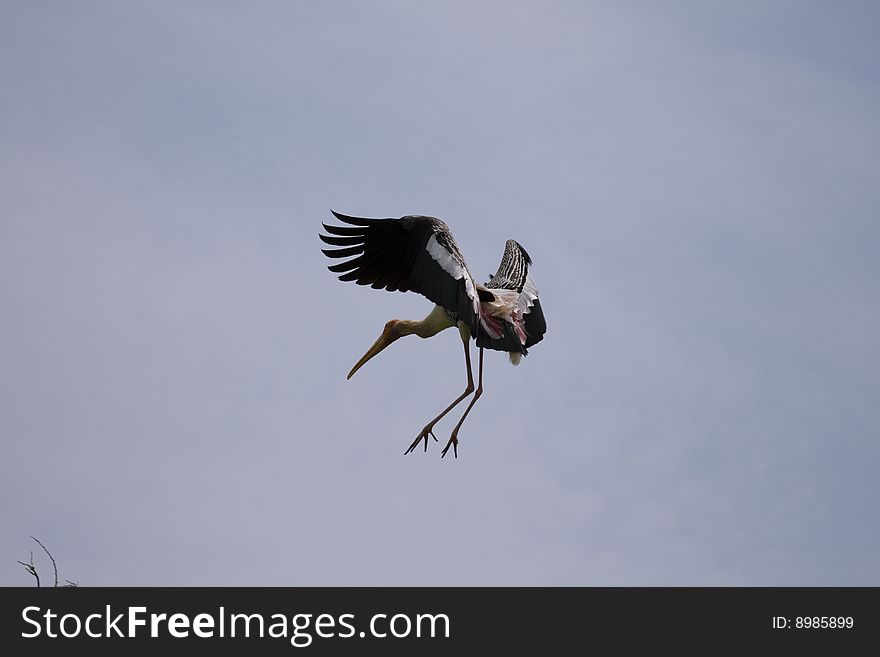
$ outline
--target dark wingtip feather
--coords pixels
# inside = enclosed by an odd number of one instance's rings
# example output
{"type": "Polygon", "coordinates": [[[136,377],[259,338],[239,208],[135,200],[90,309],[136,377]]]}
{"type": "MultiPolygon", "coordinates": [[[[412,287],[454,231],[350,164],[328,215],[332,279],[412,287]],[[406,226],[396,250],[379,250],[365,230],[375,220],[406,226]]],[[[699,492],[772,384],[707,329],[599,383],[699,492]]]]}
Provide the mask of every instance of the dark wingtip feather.
{"type": "Polygon", "coordinates": [[[382,220],[369,218],[357,217],[346,215],[335,211],[331,209],[331,213],[339,220],[347,224],[356,226],[367,227],[375,224],[382,220]]]}
{"type": "Polygon", "coordinates": [[[340,258],[354,256],[358,255],[364,252],[363,244],[349,247],[336,249],[322,249],[322,253],[331,258],[340,258]]]}
{"type": "Polygon", "coordinates": [[[353,259],[338,264],[332,265],[328,265],[328,269],[333,272],[336,273],[346,272],[350,270],[357,270],[359,263],[355,261],[358,259],[353,259]]]}
{"type": "Polygon", "coordinates": [[[351,246],[361,244],[365,241],[363,236],[339,237],[319,234],[319,238],[325,243],[334,246],[351,246]]]}
{"type": "Polygon", "coordinates": [[[344,236],[355,236],[364,234],[364,227],[339,226],[323,224],[324,227],[327,232],[333,235],[344,236]]]}

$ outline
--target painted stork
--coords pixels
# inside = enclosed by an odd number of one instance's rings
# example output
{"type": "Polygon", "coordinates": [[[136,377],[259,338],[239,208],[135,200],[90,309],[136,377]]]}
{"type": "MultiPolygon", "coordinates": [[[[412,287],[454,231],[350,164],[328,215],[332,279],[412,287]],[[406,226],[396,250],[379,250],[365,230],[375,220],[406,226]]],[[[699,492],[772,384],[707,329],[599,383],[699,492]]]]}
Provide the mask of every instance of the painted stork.
{"type": "Polygon", "coordinates": [[[437,440],[433,433],[434,425],[470,394],[474,395],[454,429],[440,456],[444,458],[451,445],[457,459],[458,431],[483,390],[483,352],[485,348],[508,352],[511,363],[518,364],[529,348],[543,338],[546,328],[536,286],[529,275],[530,257],[522,246],[512,239],[507,241],[499,269],[484,286],[475,282],[447,225],[438,218],[413,215],[386,219],[360,218],[331,211],[344,226],[323,224],[328,235],[318,235],[323,242],[337,248],[321,250],[331,258],[352,258],[328,267],[339,279],[390,291],[416,291],[437,305],[422,321],[392,319],[387,322],[381,335],[347,375],[349,379],[368,361],[397,339],[414,334],[422,338],[431,337],[448,328],[458,327],[464,347],[468,383],[463,393],[421,430],[404,454],[410,453],[423,441],[426,452],[429,436],[437,440]],[[475,338],[479,351],[478,385],[474,388],[469,346],[471,338],[475,338]]]}

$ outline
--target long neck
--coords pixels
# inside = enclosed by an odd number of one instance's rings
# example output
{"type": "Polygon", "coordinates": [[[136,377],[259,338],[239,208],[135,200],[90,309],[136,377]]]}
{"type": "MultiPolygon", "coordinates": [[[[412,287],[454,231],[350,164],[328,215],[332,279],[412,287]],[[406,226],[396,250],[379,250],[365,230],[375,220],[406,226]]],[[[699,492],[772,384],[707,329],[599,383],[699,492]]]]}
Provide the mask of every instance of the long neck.
{"type": "Polygon", "coordinates": [[[447,312],[441,306],[436,306],[428,316],[422,320],[400,320],[397,328],[402,336],[413,334],[417,335],[422,338],[428,338],[433,336],[445,329],[452,327],[456,325],[447,312]]]}

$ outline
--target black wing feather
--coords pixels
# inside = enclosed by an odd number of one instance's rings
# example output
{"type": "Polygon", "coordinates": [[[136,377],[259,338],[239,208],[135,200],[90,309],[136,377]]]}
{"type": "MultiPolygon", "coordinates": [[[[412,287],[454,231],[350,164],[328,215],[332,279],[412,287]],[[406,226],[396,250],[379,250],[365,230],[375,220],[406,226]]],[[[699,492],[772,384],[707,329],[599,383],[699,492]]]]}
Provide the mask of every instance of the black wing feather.
{"type": "Polygon", "coordinates": [[[329,257],[337,258],[353,256],[363,253],[364,248],[362,244],[358,244],[358,245],[350,247],[338,249],[322,249],[322,252],[329,257]]]}
{"type": "Polygon", "coordinates": [[[358,244],[360,244],[362,240],[361,236],[345,237],[328,236],[328,235],[319,234],[319,237],[327,244],[334,246],[348,246],[358,244]]]}
{"type": "Polygon", "coordinates": [[[525,347],[528,348],[542,340],[547,328],[539,298],[535,299],[534,304],[524,316],[524,324],[527,336],[525,347]]]}
{"type": "Polygon", "coordinates": [[[363,228],[345,226],[339,226],[324,224],[322,224],[326,231],[332,235],[345,236],[361,236],[365,233],[363,228]]]}
{"type": "Polygon", "coordinates": [[[343,248],[322,250],[329,258],[353,258],[327,268],[339,275],[339,279],[390,291],[417,292],[451,312],[471,328],[472,335],[476,335],[477,319],[466,281],[473,283],[463,259],[445,223],[436,218],[423,216],[407,216],[399,218],[378,219],[349,216],[330,210],[346,226],[322,224],[329,235],[319,235],[325,243],[343,248]],[[428,244],[433,236],[449,258],[447,265],[459,269],[463,276],[457,279],[428,252],[428,244]]]}

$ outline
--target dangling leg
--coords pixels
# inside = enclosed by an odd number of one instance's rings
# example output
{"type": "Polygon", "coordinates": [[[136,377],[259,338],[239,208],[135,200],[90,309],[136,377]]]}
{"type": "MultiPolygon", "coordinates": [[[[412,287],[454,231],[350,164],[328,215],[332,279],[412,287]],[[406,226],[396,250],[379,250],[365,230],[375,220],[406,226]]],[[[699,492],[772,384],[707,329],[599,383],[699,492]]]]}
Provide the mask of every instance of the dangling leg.
{"type": "MultiPolygon", "coordinates": [[[[428,445],[428,436],[432,437],[437,442],[437,438],[432,433],[433,426],[466,397],[474,391],[474,384],[472,374],[472,370],[469,352],[469,337],[462,335],[464,347],[467,372],[467,386],[464,392],[436,417],[426,425],[406,451],[405,455],[414,450],[423,439],[426,453],[428,445]]],[[[482,348],[481,350],[481,363],[482,361],[482,348]]]]}
{"type": "Polygon", "coordinates": [[[481,347],[479,353],[479,363],[478,386],[473,398],[467,407],[464,413],[458,423],[453,430],[450,438],[440,457],[445,457],[450,445],[453,447],[455,458],[457,458],[457,445],[458,443],[457,434],[465,419],[477,400],[481,396],[483,389],[483,348],[481,347]]]}

